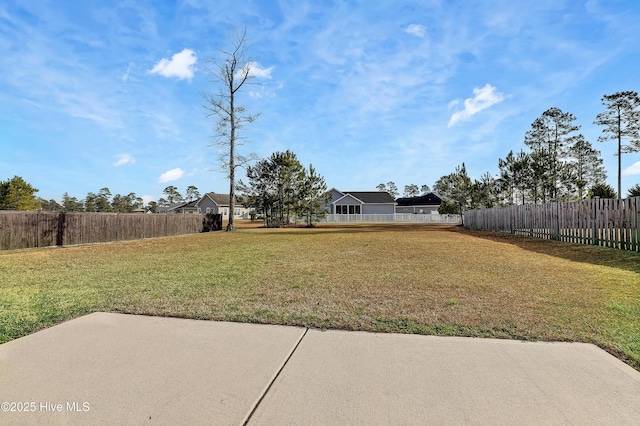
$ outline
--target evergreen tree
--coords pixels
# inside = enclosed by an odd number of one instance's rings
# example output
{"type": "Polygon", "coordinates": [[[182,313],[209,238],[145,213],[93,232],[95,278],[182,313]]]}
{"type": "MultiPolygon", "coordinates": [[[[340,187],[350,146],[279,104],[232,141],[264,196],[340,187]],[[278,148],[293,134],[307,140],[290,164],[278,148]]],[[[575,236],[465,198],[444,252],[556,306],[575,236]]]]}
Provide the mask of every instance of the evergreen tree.
{"type": "Polygon", "coordinates": [[[97,206],[96,202],[97,196],[95,193],[89,192],[85,198],[84,203],[84,208],[85,212],[96,212],[97,210],[97,206]]]}
{"type": "Polygon", "coordinates": [[[312,224],[314,220],[322,216],[325,203],[326,185],[323,179],[311,165],[308,171],[304,169],[292,151],[274,153],[267,159],[260,160],[253,166],[247,167],[247,185],[240,181],[237,188],[243,192],[245,205],[263,214],[266,226],[277,226],[290,223],[293,218],[296,222],[299,216],[305,218],[308,225],[312,224]]]}
{"type": "Polygon", "coordinates": [[[71,212],[83,211],[84,207],[82,202],[78,201],[76,197],[72,197],[65,191],[62,198],[62,206],[64,211],[71,212]]]}
{"type": "Polygon", "coordinates": [[[580,135],[574,145],[570,148],[569,153],[571,160],[571,168],[574,172],[573,179],[578,191],[578,197],[580,200],[584,199],[586,188],[605,181],[607,177],[600,151],[594,149],[591,144],[580,135]]]}
{"type": "Polygon", "coordinates": [[[500,176],[498,182],[501,188],[506,194],[507,204],[513,204],[519,201],[523,204],[526,202],[526,191],[531,185],[531,156],[521,151],[515,156],[511,150],[504,160],[499,158],[500,176]]]}
{"type": "Polygon", "coordinates": [[[464,211],[468,210],[471,204],[473,187],[471,180],[468,176],[466,171],[466,167],[463,162],[462,165],[457,167],[454,173],[442,177],[435,183],[434,187],[438,193],[452,201],[456,204],[460,214],[464,214],[464,211]]]}
{"type": "Polygon", "coordinates": [[[39,191],[19,176],[15,176],[11,179],[0,182],[0,209],[13,210],[37,210],[40,206],[36,198],[35,193],[39,191]]]}
{"type": "Polygon", "coordinates": [[[191,201],[200,199],[200,194],[197,187],[196,187],[192,185],[187,187],[186,192],[185,200],[188,202],[192,202],[191,201]]]}
{"type": "Polygon", "coordinates": [[[387,192],[389,192],[395,200],[395,198],[400,194],[396,185],[393,181],[389,181],[387,184],[387,192]]]}
{"type": "Polygon", "coordinates": [[[172,185],[170,185],[163,190],[163,193],[166,197],[166,202],[170,205],[176,204],[184,201],[182,196],[176,187],[172,185]]]}
{"type": "Polygon", "coordinates": [[[614,188],[609,185],[605,183],[600,183],[591,187],[589,191],[589,198],[591,199],[597,197],[611,199],[617,198],[618,196],[614,188]]]}
{"type": "Polygon", "coordinates": [[[532,123],[531,128],[525,135],[525,144],[531,148],[533,152],[539,151],[545,154],[547,167],[546,174],[548,175],[550,184],[549,187],[551,200],[557,199],[560,184],[559,181],[563,160],[565,158],[567,151],[573,144],[578,136],[573,134],[581,127],[572,123],[577,119],[573,114],[563,111],[556,107],[552,107],[546,111],[532,123]]]}
{"type": "Polygon", "coordinates": [[[405,185],[403,196],[409,198],[418,196],[420,192],[419,193],[419,188],[416,184],[405,185]]]}
{"type": "Polygon", "coordinates": [[[470,208],[473,209],[492,208],[496,203],[497,199],[497,193],[499,192],[499,188],[496,179],[487,172],[481,176],[480,180],[474,180],[472,186],[470,208]]]}
{"type": "Polygon", "coordinates": [[[111,204],[111,197],[112,195],[108,187],[106,187],[101,189],[96,196],[95,203],[96,211],[101,212],[108,212],[112,211],[111,204]]]}
{"type": "Polygon", "coordinates": [[[597,115],[594,124],[605,126],[603,130],[604,136],[599,136],[598,141],[603,142],[611,140],[617,141],[618,171],[618,196],[621,197],[621,177],[622,173],[621,158],[623,153],[637,152],[640,151],[640,98],[637,92],[633,91],[626,91],[603,96],[601,100],[607,110],[597,115]],[[629,139],[628,145],[623,144],[623,139],[629,139]]]}
{"type": "Polygon", "coordinates": [[[305,171],[304,181],[299,196],[302,201],[302,212],[306,219],[306,223],[309,227],[313,226],[314,221],[323,218],[326,214],[325,206],[327,203],[327,187],[323,177],[317,174],[315,169],[310,164],[308,171],[305,171]]]}
{"type": "Polygon", "coordinates": [[[49,200],[44,199],[40,197],[37,197],[36,200],[39,205],[40,205],[40,209],[44,211],[50,211],[55,212],[62,211],[64,210],[62,205],[60,205],[57,201],[53,199],[49,200]]]}
{"type": "Polygon", "coordinates": [[[628,189],[627,197],[640,197],[640,183],[638,183],[628,189]]]}

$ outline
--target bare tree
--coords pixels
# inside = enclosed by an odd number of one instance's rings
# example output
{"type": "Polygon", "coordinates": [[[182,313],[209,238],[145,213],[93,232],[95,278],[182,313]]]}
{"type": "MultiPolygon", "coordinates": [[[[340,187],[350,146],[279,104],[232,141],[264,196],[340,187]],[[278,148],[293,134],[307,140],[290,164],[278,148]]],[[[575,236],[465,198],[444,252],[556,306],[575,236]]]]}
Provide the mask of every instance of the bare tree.
{"type": "Polygon", "coordinates": [[[207,61],[206,72],[212,76],[211,82],[219,88],[217,92],[202,95],[205,101],[204,107],[207,111],[207,117],[213,117],[217,118],[216,127],[217,144],[225,149],[221,158],[223,167],[228,171],[230,190],[229,220],[226,230],[231,232],[234,228],[235,194],[235,172],[237,168],[245,165],[249,158],[238,155],[236,149],[243,139],[239,137],[239,130],[247,123],[253,122],[260,114],[248,114],[244,107],[237,104],[237,96],[242,87],[256,76],[251,72],[252,63],[246,55],[246,45],[247,41],[246,28],[229,33],[229,48],[219,48],[220,59],[211,58],[207,61]]]}

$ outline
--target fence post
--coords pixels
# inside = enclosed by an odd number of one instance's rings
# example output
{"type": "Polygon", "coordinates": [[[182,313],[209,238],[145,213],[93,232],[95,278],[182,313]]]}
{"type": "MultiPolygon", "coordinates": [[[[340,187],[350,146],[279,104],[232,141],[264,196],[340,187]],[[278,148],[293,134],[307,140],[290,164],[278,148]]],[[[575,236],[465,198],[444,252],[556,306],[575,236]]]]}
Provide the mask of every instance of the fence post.
{"type": "Polygon", "coordinates": [[[598,206],[599,202],[599,197],[595,197],[592,199],[593,219],[593,224],[592,233],[593,231],[592,240],[592,244],[595,245],[599,244],[598,236],[599,232],[599,210],[598,206]]]}
{"type": "Polygon", "coordinates": [[[560,203],[557,201],[552,204],[551,211],[551,216],[553,223],[553,234],[550,238],[557,241],[560,240],[560,203]],[[555,209],[555,220],[553,220],[553,215],[555,209]]]}

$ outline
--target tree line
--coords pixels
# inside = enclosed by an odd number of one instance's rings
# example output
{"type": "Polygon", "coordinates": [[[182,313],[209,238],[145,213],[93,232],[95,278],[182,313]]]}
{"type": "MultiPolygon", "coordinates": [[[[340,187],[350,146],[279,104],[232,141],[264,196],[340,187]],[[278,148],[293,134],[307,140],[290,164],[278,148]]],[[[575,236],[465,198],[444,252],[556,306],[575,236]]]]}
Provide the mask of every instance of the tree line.
{"type": "Polygon", "coordinates": [[[18,175],[5,181],[0,181],[0,209],[9,210],[33,210],[79,212],[108,212],[129,213],[141,209],[155,213],[158,207],[168,207],[178,203],[195,201],[201,197],[198,188],[192,185],[187,187],[184,197],[175,186],[169,186],[164,189],[163,196],[157,201],[149,201],[145,207],[143,199],[132,192],[125,195],[117,194],[113,195],[107,186],[96,192],[90,192],[82,199],[72,196],[65,192],[60,202],[54,199],[47,200],[34,195],[39,191],[18,175]]]}
{"type": "MultiPolygon", "coordinates": [[[[412,197],[416,197],[420,195],[424,195],[428,194],[431,190],[429,185],[422,185],[419,187],[415,184],[405,185],[403,196],[408,198],[412,197]]],[[[399,194],[399,191],[396,185],[393,181],[389,181],[387,184],[381,183],[375,187],[382,192],[387,192],[395,198],[397,198],[399,194]]]]}
{"type": "MultiPolygon", "coordinates": [[[[475,181],[469,177],[464,163],[457,167],[454,172],[441,177],[434,185],[434,190],[446,199],[438,210],[442,213],[460,213],[467,209],[488,208],[498,205],[541,203],[556,201],[574,201],[597,196],[604,198],[621,198],[621,157],[623,153],[640,152],[640,98],[637,92],[627,91],[603,96],[602,101],[605,111],[597,115],[594,124],[604,126],[603,135],[598,138],[598,142],[617,141],[618,171],[618,191],[605,183],[607,175],[600,152],[579,132],[580,126],[575,123],[577,117],[556,107],[550,108],[534,121],[524,137],[524,142],[530,151],[509,152],[505,157],[498,160],[499,174],[496,178],[487,172],[475,181]]],[[[640,196],[640,183],[629,188],[628,196],[640,196]]]]}

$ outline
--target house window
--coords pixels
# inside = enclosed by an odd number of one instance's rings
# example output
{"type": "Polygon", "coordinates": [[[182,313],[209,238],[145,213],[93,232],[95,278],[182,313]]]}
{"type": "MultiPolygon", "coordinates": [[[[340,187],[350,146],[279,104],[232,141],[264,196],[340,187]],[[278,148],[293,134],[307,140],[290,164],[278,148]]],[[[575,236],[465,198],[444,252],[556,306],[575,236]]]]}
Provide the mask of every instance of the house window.
{"type": "Polygon", "coordinates": [[[336,214],[361,214],[361,206],[359,205],[337,205],[336,208],[336,214]]]}
{"type": "Polygon", "coordinates": [[[229,209],[225,208],[223,210],[223,215],[226,216],[227,216],[228,212],[228,210],[229,209]]]}
{"type": "Polygon", "coordinates": [[[208,207],[206,209],[206,214],[210,214],[211,213],[211,209],[212,208],[208,207]]]}

